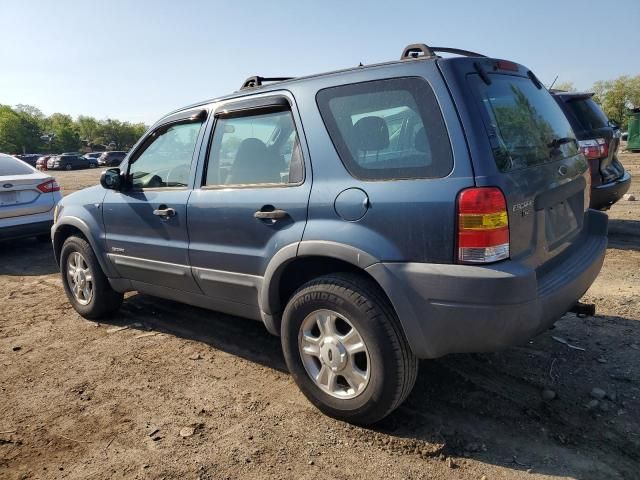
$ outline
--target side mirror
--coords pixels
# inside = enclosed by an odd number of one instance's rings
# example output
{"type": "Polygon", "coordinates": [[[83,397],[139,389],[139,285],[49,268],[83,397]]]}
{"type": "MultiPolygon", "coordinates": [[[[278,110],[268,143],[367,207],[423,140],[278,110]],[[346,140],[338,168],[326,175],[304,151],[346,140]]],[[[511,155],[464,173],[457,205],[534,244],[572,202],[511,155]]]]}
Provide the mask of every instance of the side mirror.
{"type": "Polygon", "coordinates": [[[109,168],[102,173],[100,179],[100,183],[103,188],[107,189],[116,190],[120,190],[121,186],[121,173],[119,168],[109,168]]]}

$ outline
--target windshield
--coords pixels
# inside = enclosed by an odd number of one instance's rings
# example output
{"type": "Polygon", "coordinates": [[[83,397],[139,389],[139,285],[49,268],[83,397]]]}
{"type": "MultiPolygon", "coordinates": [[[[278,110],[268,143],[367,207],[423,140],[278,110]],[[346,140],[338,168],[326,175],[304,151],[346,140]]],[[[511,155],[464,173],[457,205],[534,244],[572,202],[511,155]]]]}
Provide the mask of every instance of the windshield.
{"type": "Polygon", "coordinates": [[[529,78],[507,75],[492,74],[490,86],[483,82],[478,75],[469,75],[472,87],[482,106],[483,118],[488,130],[497,166],[502,172],[552,162],[578,154],[577,141],[570,125],[564,114],[547,90],[537,88],[529,78]]]}
{"type": "Polygon", "coordinates": [[[0,154],[0,176],[27,175],[34,173],[34,170],[22,161],[16,158],[6,155],[0,154]]]}

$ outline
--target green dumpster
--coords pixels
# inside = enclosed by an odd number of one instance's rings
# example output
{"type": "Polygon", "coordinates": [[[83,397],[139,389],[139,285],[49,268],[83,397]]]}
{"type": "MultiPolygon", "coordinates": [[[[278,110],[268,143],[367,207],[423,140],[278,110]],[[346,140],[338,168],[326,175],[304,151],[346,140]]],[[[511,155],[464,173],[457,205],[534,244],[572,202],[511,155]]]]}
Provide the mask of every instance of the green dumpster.
{"type": "Polygon", "coordinates": [[[634,151],[640,151],[640,110],[630,113],[628,124],[628,138],[627,149],[634,151]]]}

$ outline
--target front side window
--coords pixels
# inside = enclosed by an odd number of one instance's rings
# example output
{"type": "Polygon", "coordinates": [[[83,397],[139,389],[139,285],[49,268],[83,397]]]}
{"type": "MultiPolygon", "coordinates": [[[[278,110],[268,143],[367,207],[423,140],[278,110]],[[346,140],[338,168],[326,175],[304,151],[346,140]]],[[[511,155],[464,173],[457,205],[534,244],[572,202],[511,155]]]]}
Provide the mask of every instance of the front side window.
{"type": "Polygon", "coordinates": [[[240,116],[222,117],[217,119],[211,145],[205,182],[205,186],[240,185],[284,185],[300,183],[303,179],[303,163],[299,140],[290,110],[282,111],[258,111],[240,116]]]}
{"type": "Polygon", "coordinates": [[[317,103],[329,134],[344,165],[353,176],[365,180],[379,180],[444,177],[452,170],[453,160],[449,139],[439,106],[430,85],[421,78],[399,78],[354,84],[324,89],[317,94],[317,103]]]}
{"type": "Polygon", "coordinates": [[[144,149],[132,162],[129,167],[128,176],[130,184],[133,189],[157,188],[181,188],[187,186],[194,151],[202,122],[190,122],[188,123],[174,124],[166,128],[162,128],[153,133],[151,142],[144,149]]]}
{"type": "Polygon", "coordinates": [[[483,108],[484,118],[490,138],[496,163],[501,172],[529,167],[551,162],[572,156],[578,153],[575,135],[565,115],[546,89],[538,89],[531,79],[525,77],[497,74],[490,74],[491,82],[488,86],[477,74],[471,74],[469,78],[474,91],[483,108]]]}

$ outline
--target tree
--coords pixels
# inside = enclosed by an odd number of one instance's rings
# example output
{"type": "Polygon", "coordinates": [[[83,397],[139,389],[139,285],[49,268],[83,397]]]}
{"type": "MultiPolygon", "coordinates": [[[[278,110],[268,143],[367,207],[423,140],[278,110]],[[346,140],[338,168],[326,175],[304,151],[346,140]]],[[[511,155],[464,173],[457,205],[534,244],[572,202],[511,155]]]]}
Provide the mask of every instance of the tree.
{"type": "Polygon", "coordinates": [[[41,126],[38,120],[33,115],[22,110],[17,111],[8,106],[0,105],[0,151],[4,152],[15,153],[36,152],[41,143],[41,126]]]}
{"type": "Polygon", "coordinates": [[[57,153],[76,151],[81,147],[80,135],[78,133],[72,117],[69,115],[59,113],[55,113],[48,117],[46,123],[48,130],[46,133],[54,135],[51,144],[51,151],[57,153]]]}
{"type": "Polygon", "coordinates": [[[559,82],[553,85],[553,89],[555,90],[559,90],[569,92],[575,92],[576,90],[574,83],[570,81],[565,81],[563,82],[559,82]]]}
{"type": "Polygon", "coordinates": [[[117,120],[107,119],[103,125],[103,136],[106,144],[110,145],[112,144],[118,150],[129,148],[143,135],[147,127],[142,123],[132,124],[129,122],[124,122],[117,120]]]}
{"type": "Polygon", "coordinates": [[[80,115],[76,122],[77,130],[82,141],[86,141],[87,145],[92,145],[102,143],[98,140],[102,140],[103,130],[102,125],[93,117],[80,115]]]}
{"type": "Polygon", "coordinates": [[[628,109],[640,107],[640,75],[634,77],[622,76],[614,80],[596,82],[592,88],[595,93],[594,98],[600,105],[607,116],[621,125],[621,128],[626,129],[628,119],[626,114],[628,109]]]}

